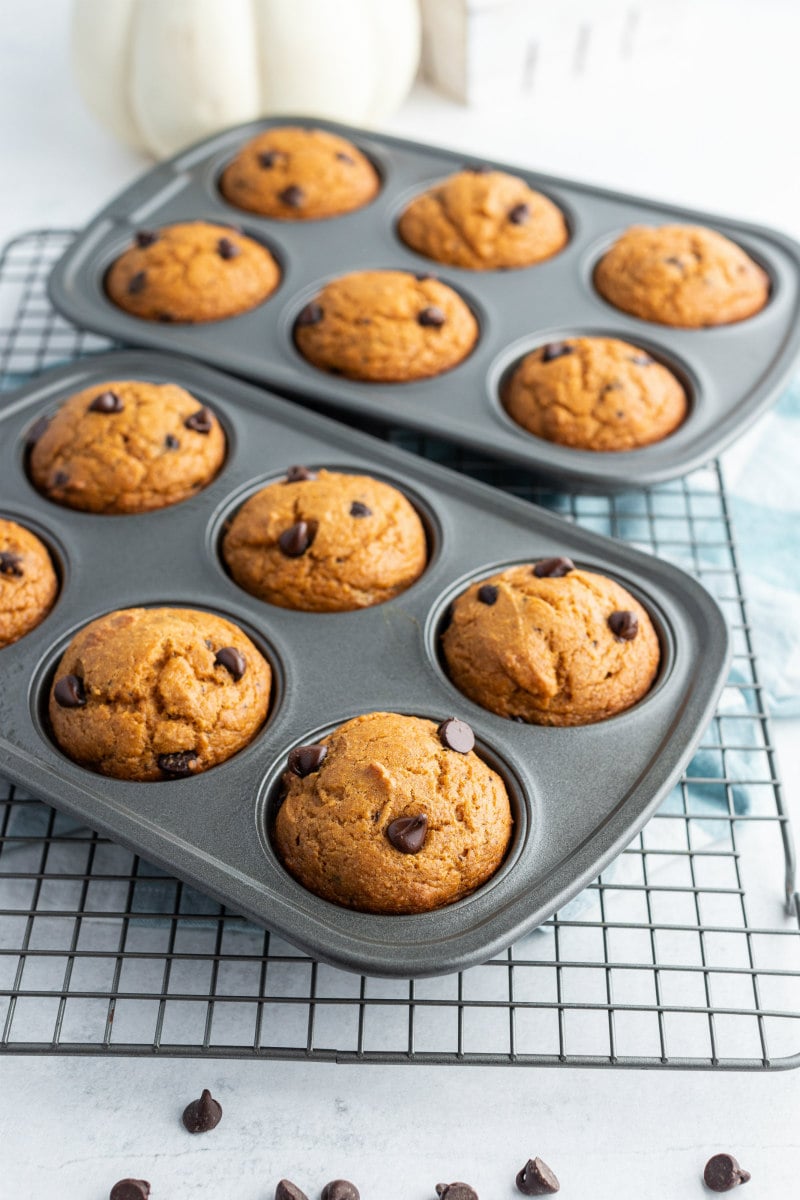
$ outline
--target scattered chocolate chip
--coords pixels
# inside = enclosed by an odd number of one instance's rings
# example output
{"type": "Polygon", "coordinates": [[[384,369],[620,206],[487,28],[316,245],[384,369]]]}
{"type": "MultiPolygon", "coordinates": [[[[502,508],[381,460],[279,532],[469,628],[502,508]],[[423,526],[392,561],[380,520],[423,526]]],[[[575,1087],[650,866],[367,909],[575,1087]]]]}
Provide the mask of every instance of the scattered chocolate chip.
{"type": "Polygon", "coordinates": [[[435,1189],[440,1200],[479,1200],[477,1192],[469,1185],[463,1182],[454,1182],[447,1184],[443,1183],[437,1184],[435,1189]]]}
{"type": "Polygon", "coordinates": [[[20,578],[24,576],[24,572],[22,566],[23,559],[21,555],[11,551],[0,551],[0,575],[7,577],[13,577],[20,578]]]}
{"type": "Polygon", "coordinates": [[[217,254],[224,260],[230,260],[238,257],[241,253],[241,248],[229,238],[225,237],[221,237],[217,243],[217,254]]]}
{"type": "Polygon", "coordinates": [[[637,365],[645,366],[652,365],[654,361],[652,357],[643,352],[641,352],[629,357],[629,361],[637,365]]]}
{"type": "Polygon", "coordinates": [[[97,395],[93,400],[89,407],[88,411],[97,413],[108,414],[116,414],[124,411],[124,404],[120,396],[113,391],[107,390],[97,395]]]}
{"type": "Polygon", "coordinates": [[[210,410],[204,405],[185,419],[184,426],[189,429],[200,434],[206,435],[210,433],[213,427],[213,416],[210,410]]]}
{"type": "Polygon", "coordinates": [[[151,1187],[148,1181],[129,1178],[118,1181],[112,1188],[110,1192],[109,1200],[147,1200],[151,1193],[151,1187]]]}
{"type": "Polygon", "coordinates": [[[69,475],[62,470],[57,470],[52,477],[52,486],[55,488],[61,488],[66,486],[69,482],[69,475]]]}
{"type": "Polygon", "coordinates": [[[167,434],[165,438],[165,445],[168,450],[177,450],[180,446],[180,441],[172,434],[167,434]]]}
{"type": "Polygon", "coordinates": [[[219,1123],[222,1117],[222,1107],[211,1095],[209,1089],[204,1089],[199,1099],[192,1102],[185,1108],[182,1117],[182,1121],[187,1131],[193,1134],[207,1132],[215,1128],[219,1123]]]}
{"type": "Polygon", "coordinates": [[[286,482],[290,483],[312,481],[318,478],[318,472],[301,465],[294,465],[289,467],[286,473],[286,482]]]}
{"type": "Polygon", "coordinates": [[[570,354],[574,353],[574,348],[563,341],[557,341],[545,345],[542,349],[541,361],[546,363],[570,354]]]}
{"type": "Polygon", "coordinates": [[[26,444],[28,448],[32,448],[38,441],[50,425],[50,418],[47,416],[40,416],[31,427],[27,435],[26,444]]]}
{"type": "Polygon", "coordinates": [[[279,1182],[276,1188],[274,1200],[308,1200],[306,1193],[289,1181],[284,1179],[279,1182]]]}
{"type": "Polygon", "coordinates": [[[164,774],[173,778],[184,778],[193,774],[193,767],[197,759],[197,752],[193,750],[160,754],[157,758],[157,764],[164,774]]]}
{"type": "Polygon", "coordinates": [[[477,597],[478,601],[488,606],[493,606],[496,602],[498,597],[499,591],[497,586],[489,584],[484,584],[477,590],[477,597]]]}
{"type": "Polygon", "coordinates": [[[533,574],[539,578],[560,578],[565,576],[574,569],[574,564],[570,558],[560,556],[543,559],[536,563],[533,569],[533,574]]]}
{"type": "Polygon", "coordinates": [[[442,722],[437,729],[437,733],[442,744],[445,748],[464,754],[468,753],[474,749],[475,739],[472,728],[465,722],[456,718],[449,718],[442,722]]]}
{"type": "Polygon", "coordinates": [[[365,518],[372,515],[372,510],[365,504],[355,499],[351,504],[350,509],[350,515],[354,518],[365,518]]]}
{"type": "Polygon", "coordinates": [[[317,325],[322,319],[324,314],[322,306],[316,302],[309,302],[300,312],[296,320],[296,325],[299,327],[317,325]]]}
{"type": "Polygon", "coordinates": [[[278,544],[281,551],[286,557],[300,557],[307,551],[313,542],[315,533],[308,522],[300,520],[291,526],[278,536],[278,544]]]}
{"type": "Polygon", "coordinates": [[[349,165],[355,165],[355,161],[352,156],[345,152],[339,150],[336,155],[337,160],[341,161],[349,165]]]}
{"type": "Polygon", "coordinates": [[[603,386],[601,390],[601,396],[617,390],[621,390],[623,386],[621,380],[616,379],[603,386]]]}
{"type": "Polygon", "coordinates": [[[351,1182],[344,1180],[334,1180],[325,1185],[321,1194],[321,1200],[360,1200],[360,1193],[357,1187],[351,1182]]]}
{"type": "Polygon", "coordinates": [[[86,695],[83,682],[80,678],[73,674],[69,674],[56,681],[53,694],[58,706],[66,708],[78,708],[86,705],[86,695]]]}
{"type": "Polygon", "coordinates": [[[146,271],[138,271],[130,279],[128,285],[128,293],[133,295],[142,292],[146,285],[146,271]]]}
{"type": "Polygon", "coordinates": [[[639,627],[638,617],[635,612],[627,610],[619,610],[611,613],[608,619],[608,624],[617,641],[632,641],[637,636],[639,627]]]}
{"type": "Polygon", "coordinates": [[[148,230],[138,230],[135,235],[135,242],[138,248],[146,248],[155,243],[158,239],[158,233],[148,230]]]}
{"type": "Polygon", "coordinates": [[[288,769],[297,776],[303,778],[319,770],[328,753],[328,747],[321,744],[307,744],[293,748],[288,757],[288,769]]]}
{"type": "Polygon", "coordinates": [[[393,847],[403,854],[418,854],[423,847],[427,836],[428,820],[427,815],[422,814],[399,818],[393,821],[387,826],[386,835],[393,847]]]}
{"type": "Polygon", "coordinates": [[[727,1153],[721,1153],[713,1156],[707,1163],[704,1170],[704,1182],[709,1189],[716,1192],[723,1192],[745,1183],[751,1179],[750,1173],[740,1167],[735,1157],[727,1153]]]}
{"type": "Polygon", "coordinates": [[[425,308],[420,311],[417,317],[418,325],[426,327],[440,328],[446,323],[446,315],[442,309],[437,306],[432,305],[425,308]]]}
{"type": "Polygon", "coordinates": [[[664,262],[677,267],[683,271],[684,265],[683,261],[679,257],[673,256],[669,256],[664,258],[664,262]]]}
{"type": "Polygon", "coordinates": [[[305,194],[302,188],[296,185],[290,185],[279,193],[278,197],[283,204],[293,208],[299,208],[305,203],[305,194]]]}
{"type": "Polygon", "coordinates": [[[243,654],[237,649],[233,647],[223,647],[215,655],[214,663],[225,668],[231,675],[234,680],[238,682],[243,676],[246,670],[246,660],[243,654]]]}
{"type": "Polygon", "coordinates": [[[530,209],[527,203],[522,202],[512,207],[508,213],[508,218],[509,222],[515,225],[525,224],[530,219],[530,209]]]}
{"type": "Polygon", "coordinates": [[[265,151],[258,154],[257,159],[260,166],[265,169],[271,169],[280,156],[278,152],[274,151],[265,151]]]}
{"type": "Polygon", "coordinates": [[[537,1157],[529,1160],[516,1176],[516,1186],[523,1195],[537,1195],[556,1194],[560,1189],[560,1185],[556,1176],[541,1158],[537,1157]]]}

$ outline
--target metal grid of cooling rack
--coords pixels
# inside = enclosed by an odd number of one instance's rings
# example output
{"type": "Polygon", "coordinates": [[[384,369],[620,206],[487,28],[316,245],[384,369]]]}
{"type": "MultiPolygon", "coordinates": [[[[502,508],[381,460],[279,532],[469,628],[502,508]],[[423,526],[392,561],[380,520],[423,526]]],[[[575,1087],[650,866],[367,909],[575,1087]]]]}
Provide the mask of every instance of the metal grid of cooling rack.
{"type": "MultiPolygon", "coordinates": [[[[0,1049],[11,1052],[290,1058],[347,1061],[751,1068],[800,1065],[800,899],[794,889],[793,856],[741,587],[735,540],[717,464],[674,484],[610,498],[570,497],[535,490],[522,472],[404,433],[391,440],[547,506],[582,524],[635,543],[694,572],[719,599],[734,631],[734,661],[730,680],[698,754],[661,809],[615,864],[570,905],[494,961],[458,975],[414,982],[357,977],[314,962],[281,940],[237,917],[138,858],[0,780],[0,1049]]],[[[71,327],[53,312],[44,295],[47,273],[72,236],[68,231],[44,231],[17,238],[0,257],[0,385],[7,388],[46,366],[107,347],[107,342],[71,327]]]]}

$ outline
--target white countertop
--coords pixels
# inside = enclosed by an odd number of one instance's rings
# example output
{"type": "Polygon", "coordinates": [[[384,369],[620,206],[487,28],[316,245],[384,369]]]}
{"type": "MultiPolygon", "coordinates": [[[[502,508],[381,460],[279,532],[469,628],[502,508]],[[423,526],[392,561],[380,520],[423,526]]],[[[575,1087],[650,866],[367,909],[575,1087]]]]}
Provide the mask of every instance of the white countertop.
{"type": "MultiPolygon", "coordinates": [[[[151,1180],[154,1200],[187,1196],[266,1200],[284,1174],[306,1188],[313,1200],[326,1179],[343,1175],[358,1182],[365,1200],[426,1200],[439,1180],[466,1178],[488,1200],[514,1196],[513,1175],[526,1158],[539,1153],[557,1171],[565,1197],[666,1200],[704,1195],[699,1176],[710,1153],[728,1148],[753,1175],[747,1200],[786,1200],[796,1193],[800,1129],[800,1076],[558,1069],[349,1067],[297,1063],[10,1058],[0,1059],[0,1132],[3,1148],[0,1195],[26,1200],[61,1194],[73,1200],[102,1200],[115,1180],[128,1174],[151,1180]],[[209,1085],[225,1107],[223,1123],[210,1135],[191,1139],[178,1124],[181,1108],[209,1085]]],[[[463,109],[420,87],[390,126],[393,131],[596,182],[772,223],[800,237],[800,163],[787,113],[796,111],[796,64],[800,19],[789,0],[754,5],[743,0],[704,0],[700,34],[690,38],[682,25],[656,66],[605,71],[595,58],[582,76],[543,79],[528,98],[476,111],[463,109]]],[[[0,242],[29,227],[78,225],[147,164],[118,145],[85,114],[69,80],[64,0],[26,0],[6,12],[0,40],[0,86],[5,174],[0,201],[0,242]]],[[[797,824],[800,769],[800,721],[776,722],[775,737],[797,824]]]]}

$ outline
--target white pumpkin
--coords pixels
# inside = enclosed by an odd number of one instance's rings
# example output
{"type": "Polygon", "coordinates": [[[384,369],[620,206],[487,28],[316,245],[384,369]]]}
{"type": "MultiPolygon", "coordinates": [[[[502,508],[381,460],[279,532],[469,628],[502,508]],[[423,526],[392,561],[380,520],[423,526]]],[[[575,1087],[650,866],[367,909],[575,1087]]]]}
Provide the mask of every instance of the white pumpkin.
{"type": "Polygon", "coordinates": [[[162,158],[217,130],[267,114],[296,113],[373,126],[398,108],[413,81],[419,57],[420,24],[417,0],[73,0],[72,57],[80,91],[89,108],[120,140],[162,158]]]}

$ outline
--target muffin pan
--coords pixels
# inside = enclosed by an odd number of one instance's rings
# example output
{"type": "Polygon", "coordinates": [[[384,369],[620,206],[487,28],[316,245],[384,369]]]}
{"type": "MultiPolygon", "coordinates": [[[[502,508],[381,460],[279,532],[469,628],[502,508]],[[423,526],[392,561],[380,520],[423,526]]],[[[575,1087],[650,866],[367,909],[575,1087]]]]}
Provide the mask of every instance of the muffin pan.
{"type": "Polygon", "coordinates": [[[323,960],[369,974],[419,976],[450,972],[487,959],[563,905],[627,845],[678,777],[709,720],[725,677],[729,653],[728,633],[718,606],[699,584],[672,565],[567,523],[563,519],[199,365],[153,353],[129,351],[96,357],[50,372],[10,398],[0,417],[0,511],[44,537],[61,571],[61,592],[53,610],[36,630],[1,652],[0,739],[4,775],[323,960]],[[474,726],[479,753],[506,778],[516,818],[514,841],[505,865],[483,889],[447,908],[418,916],[386,917],[357,913],[320,900],[288,876],[274,853],[269,833],[279,780],[291,746],[314,740],[350,717],[373,710],[390,710],[439,719],[456,714],[474,726]],[[80,767],[59,751],[48,732],[46,700],[55,667],[71,635],[91,619],[119,607],[161,604],[207,608],[240,624],[270,660],[276,676],[270,716],[252,744],[223,764],[190,779],[141,784],[105,778],[80,767]],[[508,564],[557,554],[616,577],[642,600],[654,619],[662,644],[662,671],[650,694],[630,711],[597,725],[560,729],[521,725],[488,712],[464,698],[447,679],[436,648],[451,599],[470,582],[508,564]],[[225,520],[249,494],[296,463],[369,473],[399,486],[417,507],[428,528],[431,558],[421,578],[398,598],[368,610],[330,614],[298,612],[267,605],[237,588],[219,560],[219,540],[225,520]],[[38,416],[52,413],[69,393],[125,377],[177,383],[214,408],[228,435],[228,457],[218,477],[200,494],[175,506],[136,516],[103,516],[61,508],[38,494],[25,473],[25,437],[38,416]]]}
{"type": "Polygon", "coordinates": [[[518,270],[475,272],[435,263],[404,246],[396,232],[397,219],[410,198],[471,161],[468,156],[323,121],[282,117],[228,129],[154,168],[102,210],[64,255],[50,278],[50,297],[58,309],[79,324],[122,341],[179,352],[274,387],[293,398],[351,417],[403,425],[519,463],[567,488],[607,491],[649,485],[689,472],[719,453],[776,398],[800,351],[800,246],[778,232],[498,164],[551,197],[564,210],[572,237],[566,249],[544,263],[518,270]],[[690,414],[682,426],[664,441],[632,451],[599,453],[568,448],[533,437],[511,421],[499,395],[507,371],[525,354],[542,343],[580,334],[615,336],[636,344],[672,368],[690,391],[690,414]],[[453,370],[427,381],[399,384],[359,383],[321,372],[302,359],[292,340],[296,315],[327,280],[354,270],[394,268],[433,273],[460,292],[480,319],[480,339],[472,354],[453,370]],[[773,289],[765,310],[742,323],[703,330],[672,329],[628,316],[607,303],[592,286],[593,270],[602,253],[629,225],[691,222],[712,226],[738,243],[767,269],[773,289]],[[104,277],[111,263],[128,245],[135,230],[190,219],[232,222],[270,247],[284,271],[278,290],[259,308],[215,325],[185,326],[138,321],[113,305],[104,292],[104,277]],[[382,176],[383,188],[371,205],[343,217],[297,223],[261,218],[229,205],[218,190],[219,174],[244,141],[270,125],[290,123],[328,128],[349,137],[372,159],[382,176]]]}

